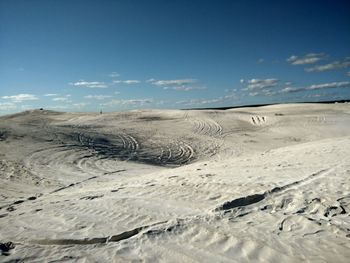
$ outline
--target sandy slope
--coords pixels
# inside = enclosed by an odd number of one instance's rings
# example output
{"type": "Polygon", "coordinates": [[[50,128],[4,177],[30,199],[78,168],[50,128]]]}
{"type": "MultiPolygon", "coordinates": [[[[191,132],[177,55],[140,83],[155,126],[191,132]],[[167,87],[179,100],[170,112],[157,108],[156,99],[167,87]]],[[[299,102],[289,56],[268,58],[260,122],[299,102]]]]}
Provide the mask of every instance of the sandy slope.
{"type": "Polygon", "coordinates": [[[0,256],[0,261],[22,260],[32,262],[58,261],[103,262],[143,261],[188,262],[348,262],[350,249],[350,104],[290,104],[272,106],[215,111],[148,110],[106,114],[62,113],[47,111],[33,111],[0,117],[0,242],[14,242],[16,247],[0,256]]]}

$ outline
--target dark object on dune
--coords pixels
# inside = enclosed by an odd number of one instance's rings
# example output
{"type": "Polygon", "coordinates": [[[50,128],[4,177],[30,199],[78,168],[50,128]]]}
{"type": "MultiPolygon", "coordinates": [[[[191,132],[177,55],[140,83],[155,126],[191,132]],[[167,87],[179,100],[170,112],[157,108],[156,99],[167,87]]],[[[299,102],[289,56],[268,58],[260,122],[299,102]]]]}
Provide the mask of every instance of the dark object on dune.
{"type": "Polygon", "coordinates": [[[9,255],[9,251],[15,248],[15,244],[12,242],[7,242],[5,243],[0,243],[0,250],[2,255],[9,255]]]}
{"type": "Polygon", "coordinates": [[[1,131],[0,129],[0,141],[5,141],[7,138],[9,134],[7,131],[1,131]]]}
{"type": "Polygon", "coordinates": [[[42,108],[38,109],[42,111],[44,109],[42,108]]]}
{"type": "Polygon", "coordinates": [[[250,195],[232,200],[233,201],[228,201],[218,208],[216,209],[219,210],[223,210],[234,209],[232,208],[247,206],[261,201],[265,198],[265,194],[252,194],[254,195],[250,195]]]}

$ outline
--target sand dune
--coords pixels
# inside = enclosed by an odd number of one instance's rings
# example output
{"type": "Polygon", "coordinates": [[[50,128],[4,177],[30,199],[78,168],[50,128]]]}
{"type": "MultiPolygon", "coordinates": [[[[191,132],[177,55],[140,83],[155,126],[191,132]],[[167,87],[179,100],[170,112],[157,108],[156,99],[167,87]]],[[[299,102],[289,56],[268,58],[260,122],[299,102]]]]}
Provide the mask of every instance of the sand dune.
{"type": "Polygon", "coordinates": [[[291,104],[221,110],[141,110],[118,113],[64,113],[42,110],[36,110],[0,117],[0,223],[1,261],[56,262],[127,262],[131,261],[168,262],[347,262],[350,255],[350,103],[333,104],[291,104]]]}

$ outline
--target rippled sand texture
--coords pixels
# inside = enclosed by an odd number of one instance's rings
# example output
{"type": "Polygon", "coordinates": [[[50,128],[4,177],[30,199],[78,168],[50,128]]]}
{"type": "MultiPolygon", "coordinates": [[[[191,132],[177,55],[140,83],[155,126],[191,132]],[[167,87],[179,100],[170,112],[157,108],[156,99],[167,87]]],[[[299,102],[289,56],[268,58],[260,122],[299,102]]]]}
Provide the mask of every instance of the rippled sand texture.
{"type": "Polygon", "coordinates": [[[0,262],[21,260],[31,262],[61,261],[66,262],[122,262],[127,261],[170,262],[348,262],[350,255],[350,104],[289,104],[226,110],[143,110],[118,113],[90,114],[86,113],[62,113],[38,110],[0,117],[0,243],[13,242],[16,247],[7,251],[1,246],[0,262]]]}

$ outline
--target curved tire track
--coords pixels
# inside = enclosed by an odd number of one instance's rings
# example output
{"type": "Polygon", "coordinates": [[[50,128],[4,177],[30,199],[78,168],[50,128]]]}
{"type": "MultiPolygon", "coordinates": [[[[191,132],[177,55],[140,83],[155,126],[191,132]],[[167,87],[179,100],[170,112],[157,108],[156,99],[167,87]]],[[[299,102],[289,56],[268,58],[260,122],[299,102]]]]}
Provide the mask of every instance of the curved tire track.
{"type": "Polygon", "coordinates": [[[211,119],[206,119],[196,119],[192,120],[193,124],[193,132],[197,134],[204,135],[206,135],[216,137],[221,136],[222,134],[223,129],[222,126],[215,121],[211,119]]]}
{"type": "Polygon", "coordinates": [[[165,166],[177,166],[185,164],[193,160],[195,156],[194,150],[190,144],[180,140],[168,141],[163,137],[150,141],[150,140],[139,143],[138,139],[131,135],[126,133],[112,134],[103,134],[78,132],[76,131],[72,133],[61,133],[57,136],[60,140],[61,145],[56,144],[32,153],[26,160],[27,167],[40,171],[44,167],[48,169],[55,166],[58,170],[61,165],[68,168],[61,173],[65,173],[78,172],[82,172],[90,174],[106,173],[120,168],[111,166],[111,161],[119,160],[122,161],[133,161],[147,164],[165,166]],[[110,162],[107,166],[104,162],[110,162]]]}

